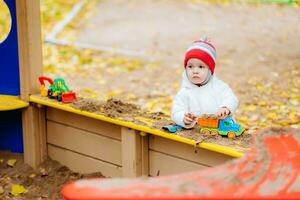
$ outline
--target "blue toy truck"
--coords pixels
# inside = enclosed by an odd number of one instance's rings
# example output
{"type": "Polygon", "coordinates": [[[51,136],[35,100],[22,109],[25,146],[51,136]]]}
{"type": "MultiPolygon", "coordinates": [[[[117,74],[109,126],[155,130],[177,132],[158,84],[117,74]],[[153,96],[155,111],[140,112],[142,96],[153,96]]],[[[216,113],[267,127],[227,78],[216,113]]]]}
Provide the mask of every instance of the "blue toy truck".
{"type": "Polygon", "coordinates": [[[224,119],[221,119],[213,116],[205,115],[201,117],[199,117],[197,122],[201,127],[200,132],[204,134],[208,134],[215,135],[220,134],[218,135],[226,136],[229,138],[233,138],[237,136],[239,136],[246,130],[242,128],[241,125],[235,122],[232,117],[228,117],[224,119]]]}

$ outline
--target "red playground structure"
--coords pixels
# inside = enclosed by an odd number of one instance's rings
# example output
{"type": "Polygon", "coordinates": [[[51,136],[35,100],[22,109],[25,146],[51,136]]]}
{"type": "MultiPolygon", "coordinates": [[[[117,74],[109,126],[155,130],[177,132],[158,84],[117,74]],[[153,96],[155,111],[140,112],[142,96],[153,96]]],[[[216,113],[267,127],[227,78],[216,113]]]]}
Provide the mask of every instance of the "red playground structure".
{"type": "Polygon", "coordinates": [[[205,170],[170,176],[161,177],[129,179],[122,178],[114,179],[91,179],[75,181],[65,186],[61,192],[65,200],[70,200],[131,199],[171,199],[175,200],[182,199],[278,199],[300,199],[300,134],[299,130],[288,128],[269,128],[258,132],[254,136],[253,146],[250,152],[242,158],[236,159],[219,166],[205,170]]]}

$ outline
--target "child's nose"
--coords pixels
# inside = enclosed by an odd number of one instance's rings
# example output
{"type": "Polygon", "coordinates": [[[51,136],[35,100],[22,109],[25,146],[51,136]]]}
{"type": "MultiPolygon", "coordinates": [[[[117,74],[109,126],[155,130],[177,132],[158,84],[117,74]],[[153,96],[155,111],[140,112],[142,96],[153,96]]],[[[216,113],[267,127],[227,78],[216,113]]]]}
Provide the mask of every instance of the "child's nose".
{"type": "Polygon", "coordinates": [[[197,68],[193,70],[193,73],[199,73],[201,71],[197,69],[197,68]]]}

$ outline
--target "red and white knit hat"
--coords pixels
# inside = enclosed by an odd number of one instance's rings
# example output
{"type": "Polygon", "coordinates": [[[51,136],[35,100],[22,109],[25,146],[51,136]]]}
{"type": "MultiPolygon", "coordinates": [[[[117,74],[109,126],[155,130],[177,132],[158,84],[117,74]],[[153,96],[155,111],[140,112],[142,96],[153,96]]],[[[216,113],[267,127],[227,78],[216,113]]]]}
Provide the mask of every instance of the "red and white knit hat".
{"type": "Polygon", "coordinates": [[[197,40],[199,41],[194,41],[189,47],[186,52],[184,62],[184,67],[186,68],[188,60],[192,58],[196,58],[199,59],[209,66],[209,70],[210,68],[212,75],[214,72],[216,61],[216,50],[214,46],[209,42],[205,40],[197,40]]]}

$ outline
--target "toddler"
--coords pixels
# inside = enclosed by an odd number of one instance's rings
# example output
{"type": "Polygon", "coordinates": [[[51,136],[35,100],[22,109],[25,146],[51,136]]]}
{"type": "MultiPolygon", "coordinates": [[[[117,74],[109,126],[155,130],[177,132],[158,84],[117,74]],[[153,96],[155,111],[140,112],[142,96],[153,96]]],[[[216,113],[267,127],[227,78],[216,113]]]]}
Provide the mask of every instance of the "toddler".
{"type": "Polygon", "coordinates": [[[172,120],[177,124],[187,128],[192,128],[196,123],[198,117],[204,114],[213,114],[219,117],[226,117],[235,111],[238,105],[238,100],[232,91],[228,84],[217,78],[214,74],[216,62],[216,48],[206,39],[193,42],[186,51],[184,62],[184,67],[185,69],[182,75],[182,84],[180,90],[175,97],[172,109],[172,120]]]}

